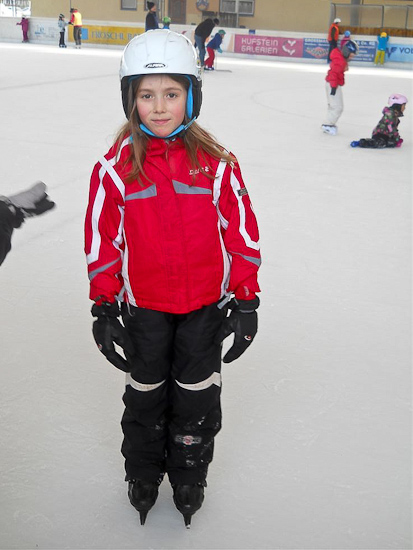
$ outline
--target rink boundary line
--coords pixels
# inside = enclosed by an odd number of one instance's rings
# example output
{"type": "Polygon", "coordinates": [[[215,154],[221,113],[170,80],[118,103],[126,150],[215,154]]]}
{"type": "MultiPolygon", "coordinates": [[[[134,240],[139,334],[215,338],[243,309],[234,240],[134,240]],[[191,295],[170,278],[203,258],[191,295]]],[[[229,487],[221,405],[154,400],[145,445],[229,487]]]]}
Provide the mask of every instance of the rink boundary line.
{"type": "MultiPolygon", "coordinates": [[[[252,57],[245,54],[241,54],[231,55],[224,53],[219,57],[218,64],[260,67],[266,67],[276,69],[289,69],[307,72],[316,72],[323,73],[327,71],[327,64],[324,60],[298,59],[294,60],[281,58],[267,59],[252,57]]],[[[0,49],[11,49],[16,50],[20,49],[29,50],[36,52],[43,52],[58,55],[73,55],[82,56],[86,55],[102,57],[121,57],[124,46],[106,45],[101,46],[88,44],[82,45],[82,49],[77,49],[69,44],[67,49],[62,49],[53,44],[39,44],[35,43],[23,44],[19,42],[14,42],[2,41],[0,38],[0,49]]],[[[382,75],[388,77],[395,77],[413,79],[413,64],[387,62],[385,67],[368,66],[364,63],[358,62],[353,62],[349,68],[356,74],[369,74],[382,75]]]]}

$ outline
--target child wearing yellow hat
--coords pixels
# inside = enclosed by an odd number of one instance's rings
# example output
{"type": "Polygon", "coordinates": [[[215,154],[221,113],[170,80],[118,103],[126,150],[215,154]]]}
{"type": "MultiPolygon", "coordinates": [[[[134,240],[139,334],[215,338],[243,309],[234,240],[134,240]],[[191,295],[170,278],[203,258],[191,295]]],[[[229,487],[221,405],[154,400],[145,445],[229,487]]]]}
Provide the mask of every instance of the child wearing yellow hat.
{"type": "Polygon", "coordinates": [[[390,37],[388,36],[386,32],[381,32],[381,33],[377,38],[378,41],[377,50],[374,63],[377,65],[379,64],[384,65],[385,57],[386,50],[388,41],[390,37]]]}

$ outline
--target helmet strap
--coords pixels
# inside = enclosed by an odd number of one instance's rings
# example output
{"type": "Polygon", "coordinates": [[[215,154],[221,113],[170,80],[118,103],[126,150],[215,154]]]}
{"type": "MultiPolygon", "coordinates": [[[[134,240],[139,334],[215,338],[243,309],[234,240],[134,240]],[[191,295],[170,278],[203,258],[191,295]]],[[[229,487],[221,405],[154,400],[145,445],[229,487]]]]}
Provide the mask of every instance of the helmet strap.
{"type": "Polygon", "coordinates": [[[159,139],[168,139],[172,137],[176,136],[180,133],[187,130],[193,123],[196,119],[196,116],[189,121],[186,125],[182,124],[179,126],[171,133],[167,136],[164,137],[158,136],[149,130],[144,124],[140,123],[139,128],[148,135],[159,139]]]}

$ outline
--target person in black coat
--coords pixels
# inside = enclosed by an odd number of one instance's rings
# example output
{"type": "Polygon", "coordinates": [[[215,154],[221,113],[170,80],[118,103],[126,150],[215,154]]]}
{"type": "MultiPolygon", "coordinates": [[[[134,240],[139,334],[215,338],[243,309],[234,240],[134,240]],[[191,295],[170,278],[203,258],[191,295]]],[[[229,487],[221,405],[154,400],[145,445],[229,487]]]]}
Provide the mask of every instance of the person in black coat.
{"type": "Polygon", "coordinates": [[[152,2],[148,1],[147,3],[148,13],[146,17],[145,24],[145,31],[151,30],[160,28],[159,27],[159,22],[156,13],[156,6],[154,2],[152,2]]]}
{"type": "Polygon", "coordinates": [[[42,182],[38,182],[30,188],[17,194],[10,196],[0,196],[0,266],[11,249],[11,239],[14,229],[19,228],[27,217],[31,217],[39,215],[49,210],[55,206],[54,202],[50,200],[46,192],[46,185],[42,182]]]}
{"type": "Polygon", "coordinates": [[[204,65],[205,54],[206,52],[205,43],[207,39],[211,34],[214,27],[219,24],[219,19],[215,18],[213,19],[207,18],[198,25],[195,30],[195,44],[198,48],[199,52],[199,56],[202,68],[204,65]]]}

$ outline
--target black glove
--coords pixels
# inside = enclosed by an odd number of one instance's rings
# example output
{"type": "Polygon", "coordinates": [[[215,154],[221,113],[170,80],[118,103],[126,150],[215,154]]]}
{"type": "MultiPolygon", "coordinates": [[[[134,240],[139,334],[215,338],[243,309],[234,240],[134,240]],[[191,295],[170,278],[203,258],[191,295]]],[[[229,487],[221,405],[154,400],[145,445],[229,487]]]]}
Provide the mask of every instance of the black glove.
{"type": "Polygon", "coordinates": [[[220,344],[228,336],[234,332],[234,344],[225,355],[223,359],[223,363],[229,363],[240,357],[252,342],[257,332],[258,325],[256,309],[258,308],[260,302],[258,296],[252,300],[238,300],[234,299],[230,301],[229,306],[232,310],[230,314],[224,321],[215,339],[215,343],[220,344]]]}
{"type": "Polygon", "coordinates": [[[38,182],[30,188],[11,196],[5,197],[6,201],[16,209],[16,213],[20,213],[23,218],[36,216],[42,214],[51,209],[56,205],[53,201],[52,202],[46,192],[46,185],[42,182],[38,182]]]}
{"type": "Polygon", "coordinates": [[[120,322],[118,318],[120,313],[118,303],[105,303],[101,305],[93,305],[91,312],[97,319],[93,324],[93,335],[98,348],[111,364],[125,372],[130,372],[131,366],[129,362],[116,352],[114,344],[119,345],[125,352],[126,357],[134,355],[134,350],[132,342],[126,329],[120,322]]]}
{"type": "Polygon", "coordinates": [[[32,207],[20,208],[25,218],[27,217],[31,217],[40,215],[52,209],[55,205],[55,203],[49,199],[47,195],[35,203],[32,207]]]}
{"type": "Polygon", "coordinates": [[[12,231],[6,228],[12,228],[17,229],[23,224],[24,220],[24,216],[22,211],[18,208],[11,204],[7,197],[0,197],[0,218],[1,230],[7,234],[9,234],[9,238],[11,238],[12,231]]]}
{"type": "Polygon", "coordinates": [[[335,87],[331,87],[331,90],[330,95],[334,95],[332,96],[336,95],[336,92],[337,88],[335,87]]]}

